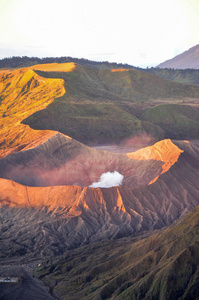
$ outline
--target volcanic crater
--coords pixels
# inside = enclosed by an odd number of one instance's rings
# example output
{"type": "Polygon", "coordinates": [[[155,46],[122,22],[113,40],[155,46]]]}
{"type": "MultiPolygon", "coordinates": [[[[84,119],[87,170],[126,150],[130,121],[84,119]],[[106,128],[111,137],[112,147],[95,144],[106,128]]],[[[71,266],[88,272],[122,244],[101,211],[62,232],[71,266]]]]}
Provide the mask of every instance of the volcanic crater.
{"type": "Polygon", "coordinates": [[[74,185],[82,187],[90,186],[93,182],[97,182],[103,173],[116,171],[125,177],[124,178],[121,185],[132,187],[148,184],[162,172],[163,161],[150,158],[140,159],[140,153],[137,160],[136,154],[125,155],[91,148],[74,140],[62,134],[55,132],[53,136],[43,143],[32,149],[11,154],[0,160],[0,177],[12,180],[23,185],[39,187],[44,186],[74,185]]]}
{"type": "MultiPolygon", "coordinates": [[[[121,154],[113,153],[88,147],[65,135],[55,132],[50,137],[35,147],[9,155],[0,160],[0,201],[5,210],[12,208],[13,217],[20,215],[21,223],[16,222],[15,230],[20,231],[20,236],[17,237],[17,248],[25,242],[27,235],[27,226],[20,225],[29,223],[30,211],[32,216],[42,214],[41,222],[35,219],[34,230],[30,232],[32,243],[28,245],[29,251],[35,255],[38,252],[51,255],[62,253],[67,249],[77,247],[83,244],[107,238],[117,238],[161,228],[170,224],[184,214],[199,205],[199,185],[197,179],[199,175],[199,148],[195,145],[185,141],[179,141],[164,140],[133,153],[121,154]],[[124,176],[121,186],[116,186],[107,188],[95,187],[88,187],[94,182],[98,181],[103,173],[116,171],[124,176]]],[[[2,233],[5,238],[13,235],[11,225],[2,233]]]]}

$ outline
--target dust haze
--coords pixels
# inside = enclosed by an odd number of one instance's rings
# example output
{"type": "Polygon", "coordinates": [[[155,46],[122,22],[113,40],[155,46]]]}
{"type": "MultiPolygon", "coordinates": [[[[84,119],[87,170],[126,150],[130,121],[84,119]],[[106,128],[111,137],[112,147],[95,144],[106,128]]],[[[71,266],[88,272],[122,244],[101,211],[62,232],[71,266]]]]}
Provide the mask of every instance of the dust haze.
{"type": "Polygon", "coordinates": [[[156,139],[151,135],[144,133],[143,134],[135,135],[125,139],[118,144],[107,144],[105,145],[97,144],[94,146],[91,147],[101,150],[105,150],[114,153],[126,154],[127,153],[134,152],[144,147],[150,146],[156,142],[156,139]]]}

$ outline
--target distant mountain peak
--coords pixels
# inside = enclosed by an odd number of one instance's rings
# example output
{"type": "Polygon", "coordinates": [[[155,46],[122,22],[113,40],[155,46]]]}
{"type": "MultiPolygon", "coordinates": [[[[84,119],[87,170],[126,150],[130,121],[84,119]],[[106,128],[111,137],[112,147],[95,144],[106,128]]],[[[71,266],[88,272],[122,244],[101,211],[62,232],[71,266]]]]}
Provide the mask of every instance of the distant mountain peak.
{"type": "Polygon", "coordinates": [[[178,55],[173,58],[162,63],[157,66],[159,68],[163,68],[182,69],[199,69],[199,44],[182,53],[178,55]]]}

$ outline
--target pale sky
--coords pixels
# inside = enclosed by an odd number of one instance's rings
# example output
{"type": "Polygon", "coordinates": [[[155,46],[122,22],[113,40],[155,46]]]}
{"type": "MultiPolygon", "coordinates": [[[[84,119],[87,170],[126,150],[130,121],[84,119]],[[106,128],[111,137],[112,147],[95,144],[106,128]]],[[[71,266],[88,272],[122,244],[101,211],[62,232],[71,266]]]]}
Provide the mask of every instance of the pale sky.
{"type": "Polygon", "coordinates": [[[125,63],[141,67],[154,66],[181,53],[198,44],[199,44],[199,0],[0,0],[0,58],[15,56],[36,56],[41,57],[58,56],[67,56],[90,59],[92,60],[125,63]]]}

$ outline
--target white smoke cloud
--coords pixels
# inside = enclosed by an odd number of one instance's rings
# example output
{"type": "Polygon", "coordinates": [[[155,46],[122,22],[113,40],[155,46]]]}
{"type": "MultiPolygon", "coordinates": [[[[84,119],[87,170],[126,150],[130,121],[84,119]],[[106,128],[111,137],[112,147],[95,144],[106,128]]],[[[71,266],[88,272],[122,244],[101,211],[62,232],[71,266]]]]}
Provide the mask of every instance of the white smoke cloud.
{"type": "Polygon", "coordinates": [[[97,188],[97,187],[108,188],[115,186],[117,186],[121,185],[124,177],[123,175],[116,171],[112,172],[107,172],[102,174],[98,182],[94,182],[90,187],[97,188]]]}

